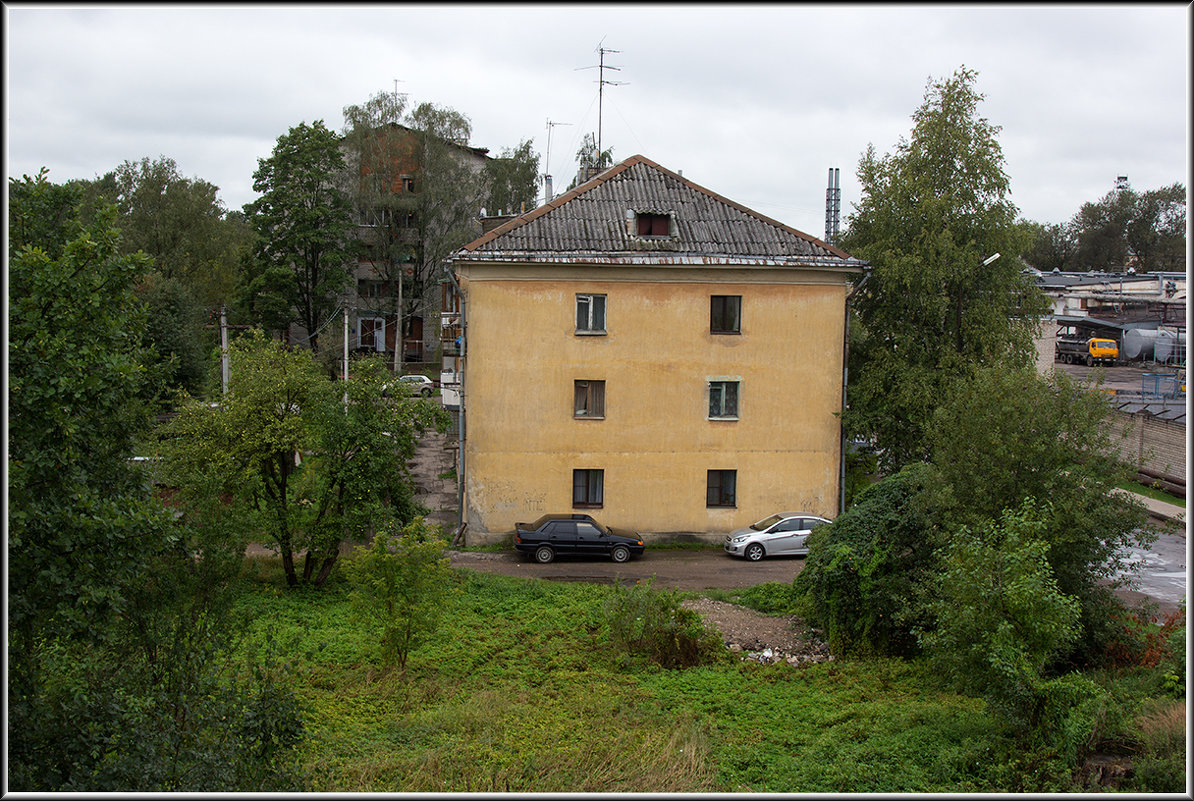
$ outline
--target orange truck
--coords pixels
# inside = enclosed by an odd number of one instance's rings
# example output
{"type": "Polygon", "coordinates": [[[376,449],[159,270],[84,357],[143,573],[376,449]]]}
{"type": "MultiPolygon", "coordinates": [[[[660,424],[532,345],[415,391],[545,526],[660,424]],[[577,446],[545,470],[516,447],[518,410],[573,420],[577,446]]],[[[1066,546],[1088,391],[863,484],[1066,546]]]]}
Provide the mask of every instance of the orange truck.
{"type": "Polygon", "coordinates": [[[1092,367],[1096,364],[1115,365],[1119,358],[1119,348],[1117,343],[1114,339],[1102,338],[1058,337],[1055,346],[1055,361],[1069,364],[1082,363],[1092,367]]]}

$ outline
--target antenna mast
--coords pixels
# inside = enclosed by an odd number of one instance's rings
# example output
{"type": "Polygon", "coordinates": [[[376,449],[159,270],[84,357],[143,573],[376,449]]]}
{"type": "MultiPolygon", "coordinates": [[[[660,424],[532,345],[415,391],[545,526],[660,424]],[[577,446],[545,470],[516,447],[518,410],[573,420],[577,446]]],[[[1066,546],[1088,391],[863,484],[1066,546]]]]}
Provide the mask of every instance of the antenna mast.
{"type": "Polygon", "coordinates": [[[550,150],[552,127],[560,125],[570,125],[570,123],[560,122],[554,122],[547,118],[546,125],[548,134],[543,177],[545,190],[545,202],[549,202],[553,199],[552,196],[551,175],[549,166],[550,162],[550,150]]]}
{"type": "MultiPolygon", "coordinates": [[[[599,65],[595,68],[599,68],[599,115],[597,137],[597,161],[600,166],[602,151],[602,128],[603,106],[603,91],[604,85],[622,85],[626,82],[604,80],[604,70],[609,69],[618,71],[622,68],[604,64],[604,54],[609,53],[620,53],[620,51],[604,48],[599,42],[599,65]]],[[[590,66],[577,69],[590,69],[594,67],[590,66]]]]}

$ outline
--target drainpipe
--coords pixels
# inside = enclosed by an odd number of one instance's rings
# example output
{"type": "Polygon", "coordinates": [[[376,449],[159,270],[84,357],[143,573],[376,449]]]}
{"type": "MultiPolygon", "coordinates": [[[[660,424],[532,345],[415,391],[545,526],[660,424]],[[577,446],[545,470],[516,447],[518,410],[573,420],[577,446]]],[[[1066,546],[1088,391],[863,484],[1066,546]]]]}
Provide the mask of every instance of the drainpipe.
{"type": "MultiPolygon", "coordinates": [[[[841,398],[841,412],[844,416],[847,403],[848,366],[850,319],[850,305],[853,298],[863,287],[871,275],[869,271],[864,273],[862,280],[847,294],[845,304],[841,398]]],[[[844,421],[840,424],[839,495],[839,515],[845,513],[846,454],[846,438],[844,421]]]]}
{"type": "Polygon", "coordinates": [[[467,307],[465,293],[457,280],[453,270],[449,267],[446,272],[458,295],[460,311],[460,345],[458,355],[461,369],[458,371],[459,387],[458,434],[458,533],[462,535],[466,524],[464,500],[464,491],[466,471],[465,466],[466,417],[465,412],[465,369],[467,349],[466,341],[467,335],[467,307]]]}

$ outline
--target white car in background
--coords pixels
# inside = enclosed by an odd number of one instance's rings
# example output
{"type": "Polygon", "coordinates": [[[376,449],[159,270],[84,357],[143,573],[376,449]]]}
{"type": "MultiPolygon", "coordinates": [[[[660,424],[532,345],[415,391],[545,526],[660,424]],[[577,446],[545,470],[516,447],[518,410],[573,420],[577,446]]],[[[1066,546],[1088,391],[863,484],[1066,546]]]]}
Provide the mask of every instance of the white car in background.
{"type": "MultiPolygon", "coordinates": [[[[399,384],[406,389],[410,394],[417,394],[423,397],[429,397],[433,394],[435,387],[434,382],[426,376],[421,374],[411,374],[398,377],[399,384]]],[[[391,385],[388,383],[384,389],[385,395],[389,392],[391,385]]]]}
{"type": "Polygon", "coordinates": [[[785,555],[801,555],[809,553],[806,540],[815,528],[832,522],[823,517],[803,512],[784,512],[772,515],[747,527],[735,530],[727,536],[724,542],[724,550],[731,555],[744,557],[750,561],[759,561],[766,556],[785,555]]]}

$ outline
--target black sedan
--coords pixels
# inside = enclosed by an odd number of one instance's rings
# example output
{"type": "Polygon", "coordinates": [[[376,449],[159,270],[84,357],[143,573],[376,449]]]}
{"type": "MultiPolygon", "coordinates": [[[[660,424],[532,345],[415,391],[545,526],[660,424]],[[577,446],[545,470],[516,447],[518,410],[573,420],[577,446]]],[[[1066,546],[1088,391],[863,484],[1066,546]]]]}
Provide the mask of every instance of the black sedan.
{"type": "Polygon", "coordinates": [[[550,563],[558,556],[606,556],[619,564],[644,553],[644,544],[640,536],[634,532],[608,528],[587,514],[548,514],[529,524],[517,523],[514,539],[514,546],[517,552],[533,557],[538,563],[550,563]]]}

